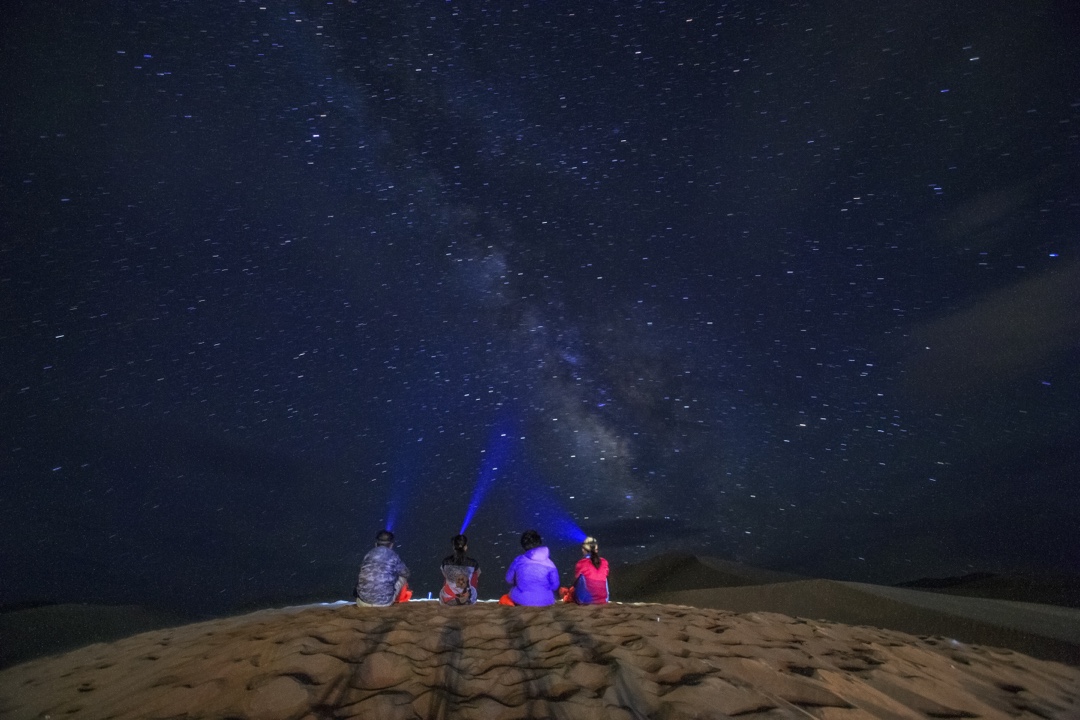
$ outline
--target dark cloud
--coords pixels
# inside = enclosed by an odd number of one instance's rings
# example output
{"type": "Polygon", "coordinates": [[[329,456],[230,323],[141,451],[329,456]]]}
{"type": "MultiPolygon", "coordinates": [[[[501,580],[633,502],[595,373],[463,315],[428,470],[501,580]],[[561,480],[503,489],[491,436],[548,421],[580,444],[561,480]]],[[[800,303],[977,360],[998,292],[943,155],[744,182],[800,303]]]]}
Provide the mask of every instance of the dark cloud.
{"type": "Polygon", "coordinates": [[[905,382],[908,395],[916,402],[936,406],[992,395],[1019,384],[1051,385],[1056,381],[1070,382],[1070,377],[1061,375],[1064,368],[1075,361],[1078,349],[1076,339],[1080,334],[1080,264],[1065,262],[1038,275],[1015,283],[970,301],[968,307],[913,328],[911,335],[911,356],[906,364],[905,382]]]}

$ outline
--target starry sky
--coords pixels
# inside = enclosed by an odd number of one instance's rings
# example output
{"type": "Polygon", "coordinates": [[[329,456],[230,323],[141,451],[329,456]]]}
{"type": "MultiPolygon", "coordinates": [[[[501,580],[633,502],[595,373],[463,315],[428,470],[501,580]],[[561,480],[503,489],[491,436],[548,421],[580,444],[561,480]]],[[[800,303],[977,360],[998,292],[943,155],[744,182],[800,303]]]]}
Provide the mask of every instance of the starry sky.
{"type": "Polygon", "coordinates": [[[586,531],[615,565],[677,550],[810,575],[883,583],[978,571],[1080,571],[1080,342],[1080,18],[1067,2],[834,2],[289,1],[14,3],[3,22],[0,193],[0,606],[37,601],[134,602],[208,613],[308,597],[345,598],[376,530],[391,525],[419,596],[439,588],[438,563],[467,519],[484,595],[497,596],[522,530],[538,527],[566,575],[586,531]]]}

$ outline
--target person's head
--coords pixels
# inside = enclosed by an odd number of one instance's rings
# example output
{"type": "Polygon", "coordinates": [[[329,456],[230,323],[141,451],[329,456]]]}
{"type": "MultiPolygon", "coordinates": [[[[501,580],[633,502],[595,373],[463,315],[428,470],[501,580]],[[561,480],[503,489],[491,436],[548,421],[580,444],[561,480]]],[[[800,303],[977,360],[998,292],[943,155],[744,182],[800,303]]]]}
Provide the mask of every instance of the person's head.
{"type": "Polygon", "coordinates": [[[457,534],[451,538],[452,545],[454,549],[454,559],[457,564],[463,564],[466,556],[465,555],[468,543],[468,538],[463,534],[457,534]]]}
{"type": "Polygon", "coordinates": [[[520,542],[522,547],[525,551],[538,547],[540,547],[543,543],[541,536],[536,530],[531,529],[522,534],[520,542]]]}
{"type": "Polygon", "coordinates": [[[384,529],[375,534],[376,546],[387,547],[392,547],[394,544],[394,536],[391,531],[384,529]]]}
{"type": "Polygon", "coordinates": [[[594,537],[590,536],[585,538],[581,547],[583,556],[589,558],[594,566],[599,568],[601,563],[601,559],[599,551],[598,542],[594,537]]]}

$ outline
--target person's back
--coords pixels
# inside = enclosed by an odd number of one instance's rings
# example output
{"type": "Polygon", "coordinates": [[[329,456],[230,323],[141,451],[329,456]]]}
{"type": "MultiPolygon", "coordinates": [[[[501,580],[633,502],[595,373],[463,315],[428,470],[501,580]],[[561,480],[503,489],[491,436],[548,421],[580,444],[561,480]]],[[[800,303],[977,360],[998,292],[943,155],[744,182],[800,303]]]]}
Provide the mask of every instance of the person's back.
{"type": "Polygon", "coordinates": [[[408,568],[393,550],[393,534],[383,530],[377,536],[377,546],[368,552],[363,559],[354,593],[358,605],[375,606],[388,606],[394,603],[405,586],[409,573],[408,568]]]}
{"type": "Polygon", "coordinates": [[[585,538],[581,547],[582,557],[576,564],[574,573],[575,579],[573,585],[567,589],[564,595],[564,601],[585,605],[590,604],[606,604],[609,600],[609,591],[608,584],[609,566],[608,561],[600,556],[599,552],[598,541],[591,536],[585,538]]]}
{"type": "Polygon", "coordinates": [[[594,563],[591,557],[585,557],[578,561],[575,568],[574,601],[579,604],[604,604],[608,602],[609,596],[608,584],[609,566],[607,559],[599,558],[599,566],[594,563]]]}
{"type": "Polygon", "coordinates": [[[508,596],[514,604],[529,606],[543,606],[555,604],[554,593],[559,587],[558,572],[551,560],[548,548],[541,545],[541,537],[534,531],[529,531],[522,536],[522,546],[526,550],[513,561],[506,575],[506,582],[512,586],[508,596]]]}
{"type": "Polygon", "coordinates": [[[442,605],[467,605],[476,603],[478,599],[478,590],[477,585],[480,572],[479,563],[474,559],[466,555],[467,545],[467,539],[464,535],[460,534],[451,539],[456,553],[447,557],[441,562],[441,568],[444,578],[444,584],[440,591],[439,600],[442,605]]]}

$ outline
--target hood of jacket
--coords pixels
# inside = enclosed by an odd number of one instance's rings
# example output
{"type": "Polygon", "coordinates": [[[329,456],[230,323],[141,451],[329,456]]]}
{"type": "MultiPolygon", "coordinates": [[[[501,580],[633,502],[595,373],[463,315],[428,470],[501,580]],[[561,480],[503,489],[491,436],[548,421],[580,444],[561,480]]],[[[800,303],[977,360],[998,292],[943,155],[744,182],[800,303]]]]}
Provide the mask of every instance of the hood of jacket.
{"type": "Polygon", "coordinates": [[[523,554],[529,560],[539,562],[544,562],[549,560],[550,556],[549,548],[545,546],[541,546],[530,549],[523,554]]]}

